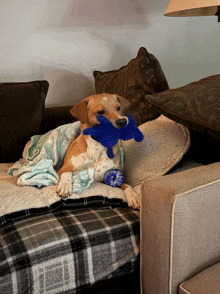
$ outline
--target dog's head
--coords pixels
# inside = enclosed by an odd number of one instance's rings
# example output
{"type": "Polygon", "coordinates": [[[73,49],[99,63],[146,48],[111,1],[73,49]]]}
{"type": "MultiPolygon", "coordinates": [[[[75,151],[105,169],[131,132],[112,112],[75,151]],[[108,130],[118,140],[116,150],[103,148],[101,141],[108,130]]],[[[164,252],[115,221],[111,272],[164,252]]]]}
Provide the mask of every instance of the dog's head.
{"type": "Polygon", "coordinates": [[[76,104],[70,111],[73,116],[79,120],[82,124],[86,124],[86,127],[91,127],[94,125],[99,123],[97,119],[97,115],[103,115],[112,123],[114,127],[118,128],[122,128],[126,126],[128,122],[128,117],[124,116],[126,108],[129,106],[129,102],[124,98],[118,95],[113,95],[105,93],[102,94],[94,95],[87,98],[76,104]]]}

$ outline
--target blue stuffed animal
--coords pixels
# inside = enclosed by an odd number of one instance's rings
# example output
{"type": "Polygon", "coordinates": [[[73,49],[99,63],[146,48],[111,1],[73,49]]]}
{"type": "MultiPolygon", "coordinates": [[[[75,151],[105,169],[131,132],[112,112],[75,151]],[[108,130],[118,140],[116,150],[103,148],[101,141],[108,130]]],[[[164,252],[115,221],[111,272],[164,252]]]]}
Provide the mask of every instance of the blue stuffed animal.
{"type": "Polygon", "coordinates": [[[91,135],[95,140],[99,142],[105,147],[107,147],[107,154],[110,159],[114,158],[115,156],[113,152],[112,147],[116,145],[119,139],[124,140],[129,140],[133,138],[134,138],[136,142],[141,142],[144,138],[144,136],[140,130],[138,129],[136,121],[134,116],[130,115],[127,115],[128,119],[128,125],[123,128],[115,128],[109,120],[105,117],[101,115],[98,115],[97,118],[100,123],[93,126],[84,130],[83,129],[83,134],[86,135],[91,135]]]}
{"type": "Polygon", "coordinates": [[[122,172],[120,170],[116,169],[111,169],[107,171],[104,176],[104,183],[110,186],[115,187],[120,187],[124,182],[124,176],[122,172]]]}

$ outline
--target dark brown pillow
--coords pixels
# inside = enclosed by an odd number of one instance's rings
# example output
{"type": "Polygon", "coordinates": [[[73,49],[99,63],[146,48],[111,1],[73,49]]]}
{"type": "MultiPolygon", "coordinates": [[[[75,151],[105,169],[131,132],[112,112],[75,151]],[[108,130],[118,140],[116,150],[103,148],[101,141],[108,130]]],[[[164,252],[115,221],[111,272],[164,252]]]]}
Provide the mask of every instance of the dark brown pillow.
{"type": "Polygon", "coordinates": [[[136,116],[139,125],[140,124],[158,117],[159,113],[156,107],[155,107],[145,99],[145,94],[152,94],[167,90],[169,87],[166,79],[158,60],[143,47],[141,47],[138,52],[137,57],[133,59],[125,66],[117,70],[107,71],[109,72],[94,71],[93,73],[95,80],[96,94],[104,93],[117,94],[127,99],[131,103],[127,112],[129,112],[136,116]]]}
{"type": "Polygon", "coordinates": [[[182,124],[196,131],[207,132],[216,137],[220,138],[220,74],[202,79],[196,82],[191,83],[183,87],[168,90],[158,94],[150,95],[146,95],[146,100],[156,106],[160,111],[163,114],[177,122],[182,124]]]}
{"type": "Polygon", "coordinates": [[[0,86],[0,162],[14,162],[18,160],[22,157],[22,153],[26,143],[29,141],[31,136],[37,134],[39,130],[43,113],[46,95],[47,95],[49,84],[47,81],[32,81],[34,82],[22,83],[1,83],[0,86]]]}
{"type": "Polygon", "coordinates": [[[72,116],[72,115],[70,112],[74,105],[70,106],[63,106],[51,107],[47,107],[45,108],[42,120],[40,129],[39,131],[40,135],[44,134],[62,125],[72,123],[77,120],[72,116]]]}

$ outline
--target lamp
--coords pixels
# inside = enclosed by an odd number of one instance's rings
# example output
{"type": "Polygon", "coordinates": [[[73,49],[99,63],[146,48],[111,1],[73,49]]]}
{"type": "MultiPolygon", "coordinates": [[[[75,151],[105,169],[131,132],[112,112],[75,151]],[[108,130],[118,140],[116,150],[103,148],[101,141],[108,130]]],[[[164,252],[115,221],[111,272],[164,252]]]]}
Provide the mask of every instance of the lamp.
{"type": "Polygon", "coordinates": [[[167,16],[180,16],[178,17],[187,16],[198,16],[217,15],[218,17],[218,22],[220,22],[220,0],[170,0],[170,2],[166,10],[164,15],[167,16]]]}

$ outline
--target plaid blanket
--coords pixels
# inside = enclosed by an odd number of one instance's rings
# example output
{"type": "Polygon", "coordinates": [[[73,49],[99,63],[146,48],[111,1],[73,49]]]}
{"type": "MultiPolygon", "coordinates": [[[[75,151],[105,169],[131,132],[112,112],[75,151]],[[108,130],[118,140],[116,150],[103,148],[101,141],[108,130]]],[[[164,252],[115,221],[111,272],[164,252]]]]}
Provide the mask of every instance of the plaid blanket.
{"type": "Polygon", "coordinates": [[[80,289],[92,284],[102,279],[110,278],[115,272],[123,274],[134,271],[134,265],[139,255],[139,236],[140,232],[139,213],[128,208],[96,207],[98,208],[63,209],[59,211],[42,215],[34,216],[6,223],[0,227],[0,293],[8,294],[15,293],[80,293],[80,289]]]}

